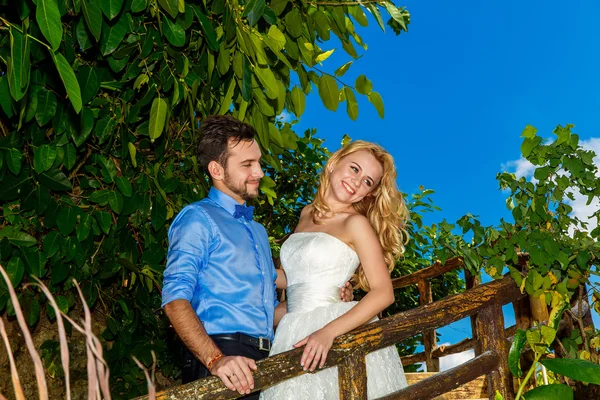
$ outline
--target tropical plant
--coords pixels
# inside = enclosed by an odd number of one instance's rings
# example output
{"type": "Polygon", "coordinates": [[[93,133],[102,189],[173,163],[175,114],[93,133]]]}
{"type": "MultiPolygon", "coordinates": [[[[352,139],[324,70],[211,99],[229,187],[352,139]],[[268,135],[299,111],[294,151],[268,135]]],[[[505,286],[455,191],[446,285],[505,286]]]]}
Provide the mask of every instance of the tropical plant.
{"type": "MultiPolygon", "coordinates": [[[[573,382],[600,383],[600,370],[598,353],[600,332],[592,326],[586,287],[593,288],[593,306],[598,312],[600,295],[590,276],[599,274],[597,261],[600,256],[600,227],[573,214],[573,202],[578,198],[587,200],[587,205],[600,200],[600,180],[594,152],[584,149],[579,142],[579,136],[571,132],[573,125],[557,126],[553,132],[557,139],[550,141],[543,139],[531,125],[522,132],[523,142],[521,149],[524,159],[531,163],[535,170],[532,180],[506,172],[498,174],[499,186],[508,193],[506,205],[512,211],[513,223],[502,220],[499,227],[484,227],[475,217],[468,215],[457,221],[465,236],[456,239],[453,245],[440,249],[441,257],[457,254],[462,256],[473,274],[478,274],[481,268],[492,277],[499,278],[508,269],[516,284],[536,302],[546,317],[537,321],[537,325],[527,331],[520,330],[513,342],[509,362],[513,374],[518,378],[524,377],[519,362],[523,350],[533,352],[533,362],[520,386],[517,399],[523,394],[526,399],[550,398],[557,399],[572,399],[573,391],[565,383],[577,388],[580,393],[597,389],[573,382]],[[541,364],[558,375],[558,384],[546,385],[524,393],[527,383],[541,364]],[[518,262],[519,255],[528,255],[527,267],[522,271],[518,262]]],[[[599,208],[589,216],[592,221],[600,216],[599,208]]]]}
{"type": "MultiPolygon", "coordinates": [[[[82,291],[99,324],[106,327],[102,333],[115,396],[129,397],[144,393],[143,375],[130,358],[133,354],[147,366],[152,363],[151,350],[155,350],[162,375],[177,376],[177,349],[160,307],[161,276],[165,260],[167,227],[180,208],[205,196],[210,185],[197,164],[194,147],[200,121],[207,115],[228,113],[255,126],[268,173],[260,186],[265,196],[257,201],[259,219],[267,225],[276,251],[276,240],[289,231],[302,204],[310,199],[326,151],[313,132],[298,136],[290,123],[275,120],[283,111],[298,118],[304,113],[307,95],[316,91],[326,107],[334,112],[343,101],[351,119],[358,117],[357,93],[367,97],[383,118],[383,102],[366,75],[346,84],[343,76],[366,48],[356,25],[367,26],[369,12],[382,30],[386,28],[381,10],[390,16],[386,24],[397,34],[406,30],[410,14],[389,1],[343,2],[238,1],[210,0],[203,2],[175,0],[0,0],[0,205],[0,259],[18,292],[28,324],[35,328],[41,319],[54,321],[56,317],[37,287],[24,285],[39,277],[48,287],[62,313],[79,313],[72,277],[82,284],[82,291]],[[336,44],[348,54],[348,61],[335,70],[326,64],[336,44]]],[[[16,313],[5,286],[0,284],[0,311],[11,317],[16,313]]],[[[56,358],[57,344],[47,343],[43,350],[49,366],[56,358]]]]}

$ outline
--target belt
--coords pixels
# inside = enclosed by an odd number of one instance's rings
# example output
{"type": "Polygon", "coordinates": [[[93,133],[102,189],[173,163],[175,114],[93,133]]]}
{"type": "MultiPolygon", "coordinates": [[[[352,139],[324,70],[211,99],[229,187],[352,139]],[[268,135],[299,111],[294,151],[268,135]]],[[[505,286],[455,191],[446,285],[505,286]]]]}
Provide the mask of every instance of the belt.
{"type": "Polygon", "coordinates": [[[229,340],[238,342],[242,344],[247,345],[254,347],[259,350],[264,351],[271,351],[271,342],[268,338],[258,337],[258,338],[241,333],[231,333],[229,334],[220,334],[210,335],[211,338],[221,340],[229,340]]]}

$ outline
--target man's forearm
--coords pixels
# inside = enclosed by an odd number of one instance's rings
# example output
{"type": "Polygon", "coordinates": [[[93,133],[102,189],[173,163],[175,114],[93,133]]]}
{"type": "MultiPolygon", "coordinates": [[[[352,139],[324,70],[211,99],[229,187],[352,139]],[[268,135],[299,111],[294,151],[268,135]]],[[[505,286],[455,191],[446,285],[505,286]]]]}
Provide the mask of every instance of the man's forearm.
{"type": "Polygon", "coordinates": [[[188,301],[180,299],[170,302],[164,306],[164,310],[175,330],[184,344],[194,355],[199,360],[206,365],[216,356],[222,353],[220,350],[208,335],[201,322],[188,301]]]}

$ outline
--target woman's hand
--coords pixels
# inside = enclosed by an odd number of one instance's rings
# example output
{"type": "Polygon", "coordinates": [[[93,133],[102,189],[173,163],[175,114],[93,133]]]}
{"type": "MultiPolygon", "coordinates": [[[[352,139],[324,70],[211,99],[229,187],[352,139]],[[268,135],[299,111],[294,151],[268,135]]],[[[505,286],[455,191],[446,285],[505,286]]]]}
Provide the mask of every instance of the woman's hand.
{"type": "Polygon", "coordinates": [[[335,336],[330,333],[326,328],[322,328],[303,339],[294,345],[294,349],[306,345],[301,358],[301,364],[304,370],[313,372],[317,367],[321,368],[324,366],[328,352],[332,346],[335,336]]]}

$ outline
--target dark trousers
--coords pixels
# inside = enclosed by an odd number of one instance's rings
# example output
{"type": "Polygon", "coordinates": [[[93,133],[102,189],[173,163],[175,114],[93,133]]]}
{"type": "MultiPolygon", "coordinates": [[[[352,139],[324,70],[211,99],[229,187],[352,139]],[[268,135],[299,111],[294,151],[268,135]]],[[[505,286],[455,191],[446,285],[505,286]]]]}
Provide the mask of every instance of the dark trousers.
{"type": "MultiPolygon", "coordinates": [[[[215,343],[220,349],[225,356],[242,356],[253,359],[257,361],[262,359],[268,357],[268,351],[262,351],[252,346],[229,340],[213,339],[215,343]]],[[[184,363],[182,371],[182,382],[183,384],[211,376],[211,374],[205,366],[186,348],[184,355],[184,363]]],[[[242,399],[251,400],[258,400],[260,392],[256,392],[246,396],[242,397],[242,399]]]]}

